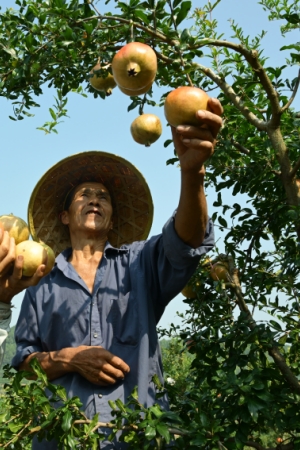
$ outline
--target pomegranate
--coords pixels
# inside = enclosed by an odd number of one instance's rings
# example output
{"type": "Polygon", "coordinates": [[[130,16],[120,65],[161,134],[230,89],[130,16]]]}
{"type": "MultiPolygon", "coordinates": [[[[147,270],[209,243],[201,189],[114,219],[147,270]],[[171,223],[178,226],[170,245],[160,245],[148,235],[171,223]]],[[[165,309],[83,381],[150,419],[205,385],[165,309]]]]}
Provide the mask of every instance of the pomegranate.
{"type": "Polygon", "coordinates": [[[127,95],[130,96],[138,96],[144,94],[149,91],[152,85],[152,81],[151,83],[143,88],[134,90],[131,89],[127,89],[120,86],[118,86],[121,91],[122,92],[127,95]]]}
{"type": "Polygon", "coordinates": [[[153,143],[161,136],[162,132],[162,127],[160,119],[156,115],[150,114],[142,114],[133,121],[130,128],[131,133],[134,140],[138,143],[144,145],[148,147],[153,143]]]}
{"type": "Polygon", "coordinates": [[[181,294],[185,297],[190,299],[194,299],[198,297],[197,296],[192,285],[187,284],[183,289],[181,292],[181,294]]]}
{"type": "Polygon", "coordinates": [[[108,73],[109,74],[105,77],[99,76],[94,72],[100,71],[101,67],[100,63],[97,63],[89,73],[94,75],[88,79],[93,88],[99,91],[105,92],[106,96],[108,96],[112,94],[112,89],[116,87],[116,83],[112,74],[108,73]]]}
{"type": "MultiPolygon", "coordinates": [[[[45,263],[48,254],[49,254],[47,250],[43,244],[30,240],[25,240],[16,245],[16,257],[22,254],[24,258],[22,275],[28,277],[33,276],[37,269],[40,265],[45,263]]],[[[51,255],[50,258],[48,257],[45,274],[50,272],[54,264],[54,259],[51,264],[51,255]]]]}
{"type": "Polygon", "coordinates": [[[174,127],[181,125],[192,125],[199,126],[199,121],[196,117],[196,112],[199,110],[208,110],[208,99],[210,98],[206,92],[199,88],[188,86],[182,86],[170,92],[165,99],[164,108],[165,117],[170,125],[174,127]]]}
{"type": "Polygon", "coordinates": [[[229,281],[228,276],[229,278],[229,274],[228,272],[229,268],[227,263],[219,261],[212,265],[210,272],[210,277],[215,281],[229,281]]]}
{"type": "Polygon", "coordinates": [[[1,227],[4,231],[8,231],[10,237],[12,237],[15,239],[15,243],[17,244],[29,238],[29,229],[27,224],[24,220],[19,217],[12,215],[14,214],[10,214],[8,215],[4,215],[0,216],[0,219],[1,227]]]}
{"type": "Polygon", "coordinates": [[[46,249],[48,258],[47,261],[45,272],[45,275],[47,275],[52,269],[54,265],[55,261],[55,254],[52,248],[50,247],[46,244],[42,242],[41,241],[41,245],[46,249]]]}
{"type": "Polygon", "coordinates": [[[154,50],[146,44],[138,42],[131,42],[120,49],[115,55],[112,61],[112,72],[115,80],[118,86],[126,90],[139,91],[147,86],[151,86],[155,78],[157,70],[157,59],[154,50]]]}

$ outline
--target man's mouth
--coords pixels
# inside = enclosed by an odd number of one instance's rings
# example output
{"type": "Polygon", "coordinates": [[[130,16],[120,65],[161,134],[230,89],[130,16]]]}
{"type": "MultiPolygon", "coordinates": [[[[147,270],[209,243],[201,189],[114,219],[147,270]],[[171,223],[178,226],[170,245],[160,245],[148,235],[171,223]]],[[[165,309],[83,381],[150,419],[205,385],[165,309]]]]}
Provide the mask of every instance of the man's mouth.
{"type": "Polygon", "coordinates": [[[87,211],[86,215],[89,215],[90,214],[102,216],[102,214],[97,210],[91,210],[87,211]]]}

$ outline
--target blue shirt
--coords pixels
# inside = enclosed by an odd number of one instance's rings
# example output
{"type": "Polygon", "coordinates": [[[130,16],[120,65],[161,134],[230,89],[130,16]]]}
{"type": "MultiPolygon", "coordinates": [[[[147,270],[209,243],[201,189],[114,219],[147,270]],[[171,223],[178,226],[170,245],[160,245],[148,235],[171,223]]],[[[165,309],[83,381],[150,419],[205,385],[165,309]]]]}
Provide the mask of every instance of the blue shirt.
{"type": "MultiPolygon", "coordinates": [[[[68,249],[57,256],[55,266],[49,275],[43,278],[39,284],[26,290],[15,332],[17,349],[11,365],[16,368],[29,355],[34,352],[48,352],[81,345],[101,346],[124,360],[130,366],[130,372],[124,379],[111,386],[103,387],[92,384],[77,373],[69,373],[51,382],[64,386],[69,396],[78,396],[83,404],[82,408],[90,419],[98,412],[100,421],[109,422],[111,418],[109,400],[121,399],[124,403],[134,387],[138,387],[139,401],[147,407],[157,402],[164,408],[168,407],[167,398],[155,399],[155,387],[151,378],[156,374],[163,383],[162,363],[156,327],[167,305],[183,288],[194,272],[202,255],[211,250],[214,244],[213,226],[209,220],[204,241],[199,248],[193,249],[180,240],[174,228],[174,217],[172,217],[163,228],[162,234],[153,237],[146,241],[136,242],[117,249],[106,243],[104,253],[96,272],[93,294],[89,291],[85,283],[68,261],[72,249],[68,249]]],[[[55,443],[38,442],[34,440],[33,449],[57,449],[55,443]]],[[[122,444],[101,444],[101,449],[122,448],[122,444]]]]}

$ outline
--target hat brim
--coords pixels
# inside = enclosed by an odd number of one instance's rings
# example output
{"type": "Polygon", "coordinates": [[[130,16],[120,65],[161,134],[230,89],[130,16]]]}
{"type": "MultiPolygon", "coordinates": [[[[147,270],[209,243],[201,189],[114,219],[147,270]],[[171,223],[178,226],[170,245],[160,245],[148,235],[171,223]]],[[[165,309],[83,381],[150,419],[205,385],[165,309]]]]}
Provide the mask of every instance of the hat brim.
{"type": "Polygon", "coordinates": [[[113,228],[109,233],[108,238],[111,244],[116,247],[136,241],[146,239],[150,231],[153,218],[153,203],[149,188],[144,178],[137,168],[126,160],[116,155],[100,151],[86,151],[66,158],[54,165],[44,174],[35,187],[30,198],[28,208],[28,224],[33,240],[44,242],[52,248],[56,255],[71,245],[68,229],[60,220],[59,214],[63,209],[65,199],[70,189],[84,182],[100,182],[109,190],[114,210],[113,217],[113,228]]]}

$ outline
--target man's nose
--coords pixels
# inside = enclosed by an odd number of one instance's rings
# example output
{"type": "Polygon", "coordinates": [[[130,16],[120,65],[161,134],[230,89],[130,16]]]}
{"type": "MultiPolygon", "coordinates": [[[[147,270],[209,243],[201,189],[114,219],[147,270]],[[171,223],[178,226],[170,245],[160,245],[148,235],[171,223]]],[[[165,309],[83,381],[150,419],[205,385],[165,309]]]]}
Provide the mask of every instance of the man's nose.
{"type": "Polygon", "coordinates": [[[100,204],[99,199],[96,195],[92,195],[94,196],[91,196],[89,200],[89,204],[98,205],[100,204]]]}

